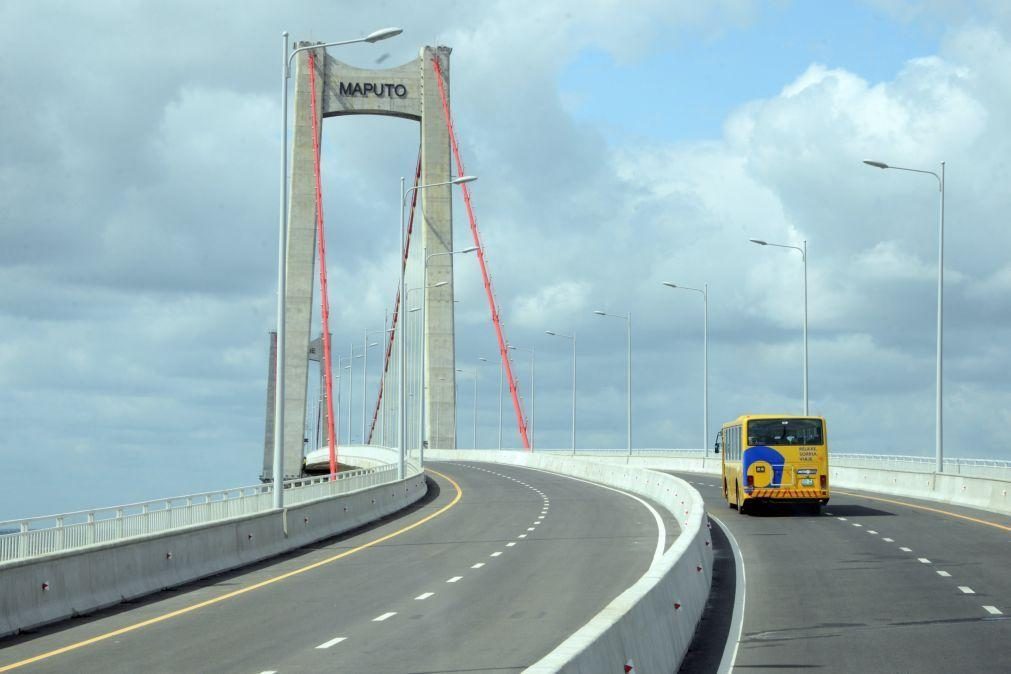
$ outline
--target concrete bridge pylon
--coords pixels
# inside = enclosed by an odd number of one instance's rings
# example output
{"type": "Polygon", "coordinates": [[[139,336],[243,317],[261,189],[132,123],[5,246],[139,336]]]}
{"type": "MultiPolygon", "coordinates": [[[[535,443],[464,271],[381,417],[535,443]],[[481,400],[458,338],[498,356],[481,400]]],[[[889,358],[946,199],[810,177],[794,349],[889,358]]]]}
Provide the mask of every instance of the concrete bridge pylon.
{"type": "MultiPolygon", "coordinates": [[[[285,478],[301,475],[307,402],[308,367],[316,253],[314,151],[309,52],[315,52],[317,115],[322,118],[356,115],[386,115],[419,122],[421,153],[420,185],[451,181],[451,156],[449,135],[432,61],[438,59],[444,87],[448,93],[450,48],[425,46],[415,60],[393,68],[377,70],[353,67],[327,55],[324,49],[302,51],[295,56],[295,79],[287,225],[284,367],[285,383],[283,446],[285,478]]],[[[421,189],[406,272],[407,288],[428,287],[424,317],[425,345],[425,438],[429,447],[456,448],[455,327],[453,293],[453,255],[429,255],[453,251],[451,185],[421,189]]],[[[328,241],[328,250],[338,258],[341,254],[341,238],[349,235],[349,224],[332,215],[327,220],[336,234],[328,241]]],[[[273,415],[268,412],[262,476],[271,476],[273,454],[273,415]]],[[[407,321],[406,298],[401,298],[401,317],[394,340],[415,332],[402,330],[407,321]]],[[[394,377],[388,376],[385,394],[393,403],[397,394],[394,377]]],[[[417,405],[408,404],[408,428],[417,423],[417,405]]],[[[395,176],[391,176],[389,194],[394,194],[395,176]]],[[[411,449],[417,440],[408,437],[407,446],[411,449]]],[[[299,42],[296,47],[312,47],[310,42],[299,42]]],[[[408,377],[417,375],[408,362],[408,377]]],[[[268,385],[268,411],[272,388],[268,385]]],[[[323,129],[319,118],[315,128],[323,129]]],[[[395,218],[388,226],[397,227],[395,218]]]]}

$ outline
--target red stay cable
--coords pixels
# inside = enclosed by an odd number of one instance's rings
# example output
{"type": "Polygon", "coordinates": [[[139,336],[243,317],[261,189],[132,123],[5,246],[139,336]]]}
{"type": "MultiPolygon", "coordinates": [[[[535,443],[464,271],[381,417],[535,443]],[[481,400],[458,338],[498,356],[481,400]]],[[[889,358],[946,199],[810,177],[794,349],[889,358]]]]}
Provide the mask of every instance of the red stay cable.
{"type": "MultiPolygon", "coordinates": [[[[508,356],[507,343],[504,337],[500,319],[484,255],[484,251],[471,201],[469,186],[465,183],[460,185],[463,191],[463,197],[467,212],[485,289],[498,342],[501,359],[509,386],[515,412],[519,431],[524,448],[529,451],[530,445],[525,421],[518,395],[517,385],[508,356]]],[[[452,150],[456,163],[458,176],[466,175],[464,169],[445,90],[439,58],[436,54],[432,60],[452,150]]]]}
{"type": "Polygon", "coordinates": [[[311,102],[311,114],[313,137],[316,215],[317,225],[317,245],[320,269],[321,316],[323,351],[323,364],[326,392],[330,478],[334,481],[338,467],[333,408],[328,289],[327,284],[325,238],[322,201],[319,135],[316,99],[315,64],[315,54],[310,51],[308,55],[311,102]]]}

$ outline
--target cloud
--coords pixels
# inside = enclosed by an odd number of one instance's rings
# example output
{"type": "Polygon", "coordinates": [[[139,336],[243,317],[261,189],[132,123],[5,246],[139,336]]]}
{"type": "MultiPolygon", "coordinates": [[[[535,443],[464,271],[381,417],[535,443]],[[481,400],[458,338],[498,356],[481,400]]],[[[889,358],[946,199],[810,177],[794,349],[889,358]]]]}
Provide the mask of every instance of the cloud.
{"type": "MultiPolygon", "coordinates": [[[[814,63],[778,75],[768,97],[742,102],[724,121],[722,137],[676,142],[613,140],[606,129],[572,117],[570,98],[581,93],[559,82],[567,64],[586,50],[599,50],[630,68],[688,33],[714,36],[749,25],[765,11],[754,3],[540,3],[517,12],[514,2],[282,7],[253,2],[237,15],[197,1],[160,9],[143,3],[67,6],[9,2],[0,9],[0,34],[13,57],[0,64],[8,94],[0,104],[0,331],[0,421],[9,431],[0,443],[0,462],[23,475],[52,474],[53,467],[94,480],[64,481],[60,496],[12,490],[0,503],[0,515],[89,506],[100,500],[87,483],[129,499],[249,482],[260,472],[268,331],[273,327],[278,173],[277,49],[282,28],[298,39],[321,38],[322,26],[340,25],[350,35],[401,22],[405,35],[381,47],[351,46],[339,57],[369,67],[381,52],[392,66],[415,58],[419,43],[451,45],[454,114],[468,171],[481,176],[472,193],[509,341],[537,350],[538,437],[540,445],[568,445],[569,353],[546,329],[579,334],[580,444],[622,446],[624,442],[624,337],[621,324],[592,316],[593,308],[632,313],[635,444],[691,447],[701,442],[701,298],[661,287],[661,281],[710,286],[710,390],[712,426],[745,410],[799,410],[803,269],[797,253],[750,245],[751,236],[787,244],[808,240],[812,410],[830,416],[837,450],[928,452],[932,442],[932,416],[937,190],[933,177],[870,169],[864,158],[935,171],[947,160],[947,343],[950,428],[954,454],[1006,454],[995,433],[980,435],[1006,407],[1009,340],[1007,190],[1011,136],[1011,25],[997,7],[952,26],[937,53],[910,60],[887,81],[871,82],[835,64],[814,63]],[[43,29],[60,47],[39,51],[34,41],[43,29]]],[[[324,185],[335,343],[359,342],[363,328],[377,329],[393,298],[398,237],[397,182],[415,167],[418,128],[402,119],[340,119],[324,124],[324,185]]],[[[476,260],[457,258],[457,356],[467,367],[498,352],[476,260]]],[[[498,406],[481,402],[481,444],[495,443],[498,406]]],[[[496,401],[497,376],[480,376],[479,400],[496,401]]],[[[471,241],[461,202],[455,201],[456,241],[471,241]]],[[[505,444],[516,444],[507,402],[505,444]]]]}

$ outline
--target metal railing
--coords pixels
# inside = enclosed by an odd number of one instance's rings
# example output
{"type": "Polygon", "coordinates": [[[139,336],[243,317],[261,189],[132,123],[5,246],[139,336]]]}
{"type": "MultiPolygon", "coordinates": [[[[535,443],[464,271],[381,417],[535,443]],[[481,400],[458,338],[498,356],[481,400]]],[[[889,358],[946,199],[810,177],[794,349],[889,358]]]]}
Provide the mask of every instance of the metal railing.
{"type": "MultiPolygon", "coordinates": [[[[842,453],[832,451],[830,455],[831,464],[843,467],[862,467],[886,470],[899,470],[921,472],[934,472],[935,461],[932,456],[921,456],[857,453],[842,453]]],[[[955,475],[992,478],[1011,481],[1011,460],[974,458],[960,458],[952,457],[944,460],[945,472],[955,475]]],[[[632,457],[700,458],[720,457],[710,450],[683,448],[633,448],[632,457]]],[[[628,450],[624,448],[581,448],[576,450],[576,456],[628,456],[628,450]]],[[[535,453],[571,455],[572,449],[556,448],[536,448],[535,453]]]]}
{"type": "MultiPolygon", "coordinates": [[[[642,456],[649,457],[698,458],[707,455],[706,451],[701,449],[681,448],[632,448],[632,457],[642,456]]],[[[628,456],[628,448],[581,448],[576,450],[576,456],[628,456]]],[[[539,453],[566,455],[572,455],[571,447],[567,449],[549,448],[536,448],[534,452],[539,453]]]]}
{"type": "MultiPolygon", "coordinates": [[[[0,542],[0,564],[83,547],[121,540],[273,510],[272,485],[256,485],[129,504],[46,516],[0,521],[0,542]]],[[[357,491],[395,480],[398,472],[395,464],[339,473],[333,482],[328,475],[284,481],[286,507],[319,499],[357,491]]],[[[408,475],[416,475],[420,469],[415,462],[408,462],[408,475]]]]}
{"type": "MultiPolygon", "coordinates": [[[[830,459],[832,465],[857,468],[871,468],[885,470],[895,470],[930,473],[935,472],[935,459],[931,456],[887,455],[856,453],[841,453],[831,452],[830,459]]],[[[944,463],[944,472],[956,475],[963,475],[973,477],[983,477],[1011,481],[1011,460],[971,458],[945,458],[944,463]]]]}

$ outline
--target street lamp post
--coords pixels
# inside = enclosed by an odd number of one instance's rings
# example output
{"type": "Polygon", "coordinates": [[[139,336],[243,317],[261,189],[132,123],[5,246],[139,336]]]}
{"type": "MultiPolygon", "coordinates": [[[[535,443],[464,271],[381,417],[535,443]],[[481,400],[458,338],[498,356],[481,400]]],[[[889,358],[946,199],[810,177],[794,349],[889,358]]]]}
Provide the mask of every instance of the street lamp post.
{"type": "Polygon", "coordinates": [[[463,373],[468,371],[472,374],[473,392],[473,435],[472,448],[477,450],[477,375],[478,371],[477,366],[469,370],[456,369],[456,372],[463,373]]]}
{"type": "MultiPolygon", "coordinates": [[[[405,391],[406,387],[406,368],[404,367],[406,350],[406,332],[405,327],[406,321],[400,319],[398,326],[400,337],[398,341],[398,373],[399,409],[397,427],[397,434],[399,450],[398,471],[398,479],[403,479],[405,475],[406,407],[405,391]]],[[[403,307],[406,300],[405,281],[406,261],[403,257],[406,246],[406,238],[405,217],[406,199],[412,192],[438,186],[462,184],[476,180],[476,176],[460,176],[452,180],[413,186],[405,191],[405,177],[400,178],[400,246],[397,258],[400,264],[399,275],[399,295],[401,302],[401,313],[404,313],[403,307]]],[[[422,280],[427,283],[427,278],[422,280]]]]}
{"type": "Polygon", "coordinates": [[[572,344],[572,388],[571,437],[571,450],[573,457],[576,452],[576,374],[577,370],[576,351],[576,334],[574,330],[572,335],[568,335],[551,331],[546,331],[547,335],[559,337],[571,340],[572,344]]]}
{"type": "Polygon", "coordinates": [[[498,389],[498,450],[502,451],[502,427],[503,418],[502,413],[503,409],[502,405],[503,399],[503,384],[504,364],[500,356],[499,363],[500,367],[498,389]]]}
{"type": "MultiPolygon", "coordinates": [[[[476,366],[475,371],[475,387],[474,410],[474,449],[477,449],[477,412],[478,414],[477,405],[477,400],[476,377],[478,368],[476,366]]],[[[485,364],[489,362],[487,358],[479,357],[478,361],[485,364]]]]}
{"type": "MultiPolygon", "coordinates": [[[[421,307],[412,307],[407,310],[407,314],[419,314],[420,317],[421,307]]],[[[418,386],[416,381],[413,381],[408,385],[408,389],[418,386]]],[[[409,427],[405,430],[406,435],[409,436],[413,429],[409,427]]],[[[416,394],[412,391],[408,391],[408,400],[416,394]]],[[[416,288],[414,289],[408,289],[407,293],[409,298],[411,290],[420,290],[420,288],[416,288]]],[[[409,356],[408,361],[413,363],[414,357],[409,356]]],[[[405,362],[405,370],[406,368],[407,362],[405,362]]],[[[415,344],[414,346],[415,350],[417,348],[415,344]]],[[[416,420],[416,425],[418,424],[418,420],[416,420]]],[[[420,456],[420,447],[419,449],[419,458],[420,456]]]]}
{"type": "Polygon", "coordinates": [[[611,314],[597,310],[592,313],[601,316],[618,318],[626,320],[627,334],[627,451],[629,459],[632,454],[632,392],[631,377],[632,365],[631,342],[631,316],[630,312],[624,316],[611,314]]]}
{"type": "Polygon", "coordinates": [[[531,397],[529,428],[530,451],[534,451],[536,446],[535,440],[536,420],[536,399],[535,376],[535,350],[531,347],[519,347],[511,345],[507,345],[507,349],[529,351],[530,355],[530,399],[531,397]]]}
{"type": "MultiPolygon", "coordinates": [[[[418,394],[418,427],[419,465],[423,465],[424,445],[424,373],[425,351],[425,328],[424,324],[425,308],[425,299],[428,289],[447,286],[449,281],[441,281],[431,285],[426,285],[410,289],[406,292],[422,291],[422,301],[419,307],[419,320],[421,336],[420,341],[420,349],[421,353],[419,367],[419,375],[417,384],[418,394]]],[[[427,257],[426,259],[423,272],[423,282],[427,277],[427,257]]]]}
{"type": "Polygon", "coordinates": [[[945,188],[945,161],[940,162],[940,174],[932,171],[894,166],[878,161],[864,160],[865,164],[877,168],[898,170],[933,175],[938,182],[939,192],[938,262],[937,285],[936,356],[935,445],[936,473],[944,472],[943,457],[943,382],[942,378],[943,364],[943,271],[944,249],[944,210],[945,188]]]}
{"type": "Polygon", "coordinates": [[[663,285],[670,288],[687,290],[701,293],[704,301],[704,345],[703,390],[703,450],[708,451],[709,448],[708,437],[709,413],[708,408],[708,318],[709,314],[708,295],[708,283],[706,282],[702,289],[678,285],[671,282],[664,282],[663,285]]]}
{"type": "Polygon", "coordinates": [[[341,428],[341,390],[342,386],[341,381],[341,374],[343,371],[343,357],[338,356],[338,364],[337,373],[335,377],[337,385],[337,393],[334,402],[335,403],[334,408],[336,412],[336,422],[335,441],[339,443],[341,428]]]}
{"type": "Polygon", "coordinates": [[[281,123],[281,148],[278,253],[277,352],[275,366],[275,389],[273,471],[273,507],[277,509],[283,508],[283,471],[284,373],[286,262],[287,237],[287,138],[288,80],[290,76],[291,59],[298,53],[310,49],[317,49],[363,42],[373,43],[399,35],[403,30],[399,28],[386,28],[374,32],[362,38],[296,48],[289,55],[287,31],[282,33],[281,123]]]}
{"type": "MultiPolygon", "coordinates": [[[[440,282],[430,286],[426,285],[422,286],[421,317],[422,332],[421,345],[422,353],[420,367],[420,388],[421,394],[419,398],[419,434],[420,460],[423,466],[425,426],[424,422],[425,370],[427,347],[427,332],[425,324],[426,319],[427,295],[427,289],[448,285],[448,282],[440,282]]],[[[429,262],[432,258],[447,255],[465,254],[476,251],[478,247],[469,247],[460,250],[440,252],[426,255],[423,266],[422,281],[427,284],[427,269],[429,262]]],[[[476,180],[476,177],[470,177],[469,180],[476,180]]],[[[436,431],[440,427],[436,423],[436,431]]]]}
{"type": "Polygon", "coordinates": [[[764,246],[771,246],[795,250],[801,253],[803,264],[804,317],[803,326],[803,344],[804,348],[803,359],[803,393],[804,415],[809,415],[808,374],[808,304],[807,241],[803,240],[802,247],[772,243],[757,239],[749,239],[753,243],[764,246]]]}
{"type": "Polygon", "coordinates": [[[370,331],[366,329],[364,332],[363,351],[364,357],[363,364],[362,387],[362,445],[367,444],[366,435],[366,417],[367,397],[366,393],[367,389],[367,374],[368,350],[373,347],[378,346],[378,343],[368,343],[368,335],[372,332],[381,332],[379,331],[370,331]]]}

